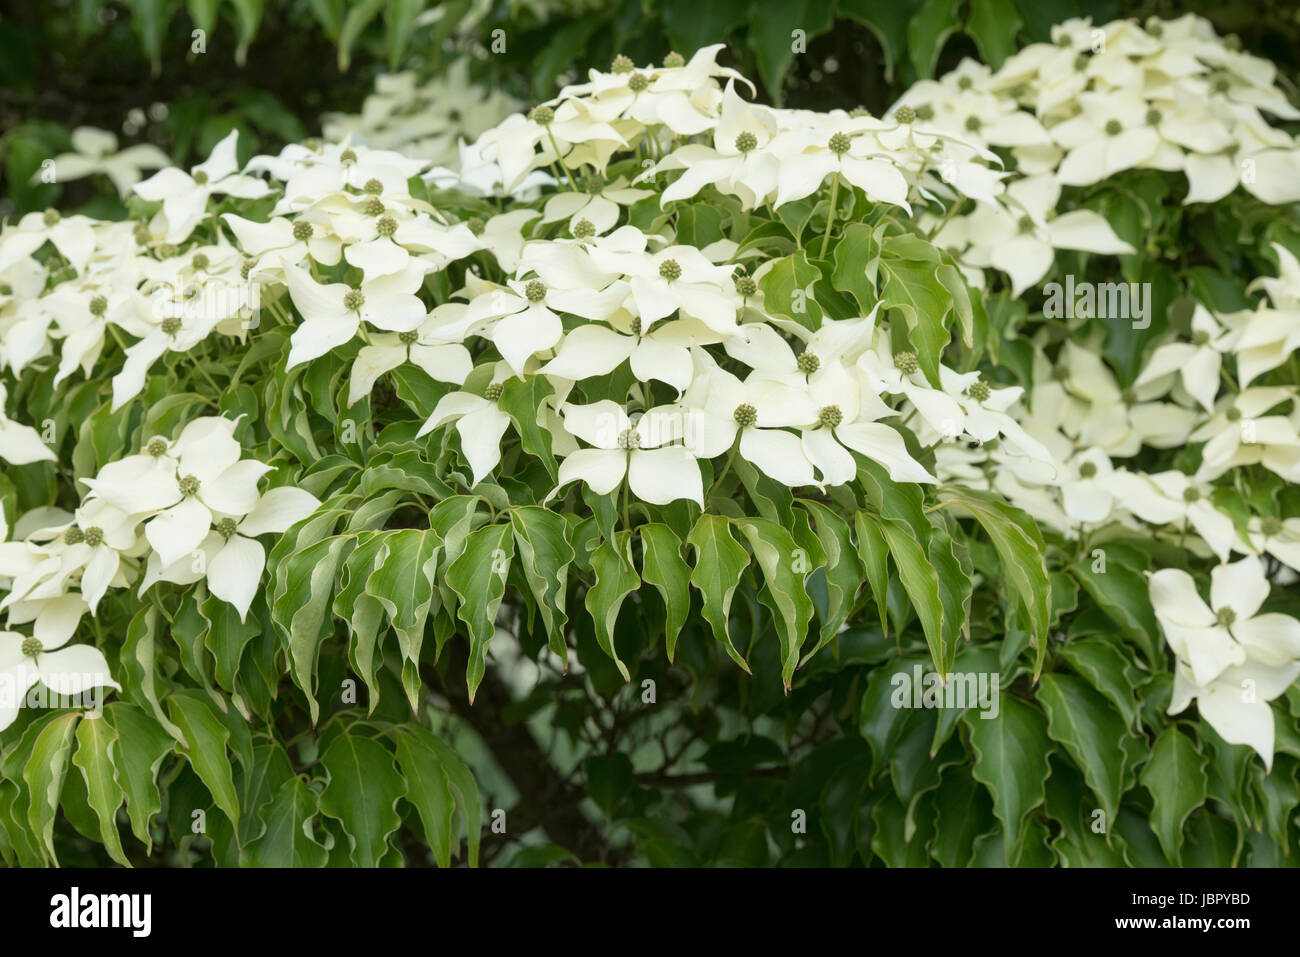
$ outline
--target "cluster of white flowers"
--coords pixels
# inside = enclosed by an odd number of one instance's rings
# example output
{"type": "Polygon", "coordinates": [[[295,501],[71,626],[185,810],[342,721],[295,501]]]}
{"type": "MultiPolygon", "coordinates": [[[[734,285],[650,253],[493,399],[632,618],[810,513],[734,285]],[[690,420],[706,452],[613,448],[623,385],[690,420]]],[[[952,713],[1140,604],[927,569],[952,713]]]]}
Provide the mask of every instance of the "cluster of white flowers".
{"type": "Polygon", "coordinates": [[[947,220],[931,219],[939,244],[952,250],[978,279],[978,270],[993,267],[1010,275],[1015,295],[1036,282],[1050,268],[1055,247],[1105,253],[1132,252],[1095,214],[1077,210],[1053,216],[1062,186],[1089,186],[1130,168],[1184,172],[1189,186],[1184,203],[1214,203],[1240,186],[1264,202],[1275,204],[1300,201],[1300,147],[1288,132],[1271,126],[1263,114],[1294,121],[1300,114],[1276,85],[1273,63],[1240,51],[1232,38],[1220,38],[1205,19],[1189,14],[1175,20],[1151,19],[1144,27],[1129,19],[1094,27],[1089,19],[1071,20],[1052,28],[1053,43],[1031,44],[1007,59],[997,71],[969,59],[940,80],[916,83],[898,102],[895,114],[914,119],[919,129],[957,132],[976,145],[1006,151],[1018,176],[1008,183],[1004,196],[947,220]]]}
{"type": "MultiPolygon", "coordinates": [[[[266,556],[257,536],[281,532],[316,509],[320,501],[302,489],[282,486],[259,493],[258,482],[272,467],[242,456],[241,445],[233,438],[236,421],[220,417],[203,417],[190,422],[173,442],[160,436],[150,438],[143,452],[106,464],[93,479],[82,480],[89,490],[74,513],[53,506],[29,511],[16,520],[11,540],[0,542],[0,581],[8,592],[0,603],[9,627],[31,624],[30,638],[4,633],[18,643],[0,645],[0,671],[16,669],[29,677],[38,674],[45,687],[66,695],[75,675],[62,682],[57,676],[70,661],[77,675],[99,675],[92,685],[114,684],[99,652],[89,645],[61,652],[69,661],[46,653],[67,644],[85,613],[94,614],[109,589],[130,587],[138,581],[141,595],[158,580],[186,585],[205,580],[211,594],[235,607],[243,620],[259,585],[266,556]],[[101,666],[95,669],[81,668],[92,656],[101,666]]],[[[8,697],[0,705],[0,730],[13,720],[19,704],[8,697]]],[[[36,678],[19,688],[20,698],[36,678]]]]}

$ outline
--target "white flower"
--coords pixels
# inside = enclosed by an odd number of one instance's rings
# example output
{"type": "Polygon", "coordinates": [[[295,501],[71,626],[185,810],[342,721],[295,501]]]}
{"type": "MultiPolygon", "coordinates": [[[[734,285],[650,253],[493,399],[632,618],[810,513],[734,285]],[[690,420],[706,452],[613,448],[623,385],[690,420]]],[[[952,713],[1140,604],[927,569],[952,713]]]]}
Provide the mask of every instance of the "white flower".
{"type": "Polygon", "coordinates": [[[500,464],[500,441],[511,422],[510,417],[499,408],[501,382],[494,382],[486,388],[493,399],[465,391],[457,391],[443,396],[417,434],[417,438],[454,421],[461,440],[461,449],[471,468],[471,485],[477,485],[500,464]]]}
{"type": "Polygon", "coordinates": [[[120,685],[112,679],[107,663],[102,653],[92,645],[63,646],[67,639],[56,643],[40,636],[27,637],[12,631],[0,632],[0,731],[13,723],[28,692],[38,682],[56,694],[67,696],[79,695],[91,687],[111,687],[121,691],[120,685]]]}
{"type": "MultiPolygon", "coordinates": [[[[106,174],[123,197],[141,179],[141,169],[155,169],[170,166],[170,158],[156,146],[145,144],[133,146],[119,152],[117,136],[110,132],[83,126],[74,130],[70,136],[74,152],[61,154],[54,158],[54,173],[58,182],[70,181],[97,173],[106,174]]],[[[40,171],[33,175],[33,182],[39,178],[40,171]]]]}
{"type": "Polygon", "coordinates": [[[7,396],[7,391],[3,383],[0,383],[0,458],[14,465],[23,465],[38,461],[51,461],[56,459],[54,452],[47,446],[36,429],[10,419],[4,412],[7,396]]]}

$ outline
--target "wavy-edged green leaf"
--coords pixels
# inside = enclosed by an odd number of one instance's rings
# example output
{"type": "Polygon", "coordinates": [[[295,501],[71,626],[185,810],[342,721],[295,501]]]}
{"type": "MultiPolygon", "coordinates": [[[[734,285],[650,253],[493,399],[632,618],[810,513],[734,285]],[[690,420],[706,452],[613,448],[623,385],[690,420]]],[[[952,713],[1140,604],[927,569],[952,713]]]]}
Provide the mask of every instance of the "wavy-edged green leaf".
{"type": "Polygon", "coordinates": [[[86,786],[87,798],[99,821],[99,833],[108,852],[113,859],[124,866],[130,866],[123,849],[116,823],[116,815],[124,800],[124,792],[116,780],[115,768],[118,734],[112,725],[101,715],[88,715],[78,725],[76,731],[77,749],[71,760],[80,769],[86,786]]]}
{"type": "Polygon", "coordinates": [[[341,822],[350,842],[350,860],[359,867],[376,867],[388,851],[388,839],[402,823],[395,805],[406,794],[406,783],[395,767],[393,756],[385,747],[373,740],[345,732],[336,736],[322,755],[321,764],[330,777],[320,796],[319,807],[324,814],[341,822]]]}
{"type": "Polygon", "coordinates": [[[172,718],[180,728],[188,744],[181,752],[207,788],[216,804],[235,826],[239,823],[240,809],[227,747],[230,739],[230,732],[211,706],[197,692],[177,692],[168,698],[167,705],[172,718]]]}
{"type": "Polygon", "coordinates": [[[730,522],[722,516],[705,513],[699,517],[686,540],[694,551],[694,560],[689,582],[702,593],[703,601],[702,613],[712,629],[715,638],[722,644],[732,659],[748,672],[749,665],[733,644],[728,632],[728,618],[733,595],[749,563],[749,555],[732,534],[730,522]]]}
{"type": "Polygon", "coordinates": [[[1140,776],[1140,782],[1153,798],[1149,821],[1168,859],[1174,862],[1181,862],[1184,827],[1190,815],[1206,801],[1208,783],[1206,768],[1208,761],[1195,742],[1175,725],[1169,725],[1157,738],[1151,749],[1150,757],[1140,776]]]}
{"type": "Polygon", "coordinates": [[[1003,827],[1005,861],[1009,865],[1018,859],[1025,840],[1025,820],[1029,812],[1043,803],[1049,770],[1048,757],[1054,747],[1047,734],[1047,722],[1042,712],[1024,701],[1005,693],[1000,696],[997,715],[969,712],[963,717],[976,756],[971,774],[987,787],[993,800],[994,812],[1003,827]]]}
{"type": "Polygon", "coordinates": [[[470,651],[466,677],[471,703],[486,669],[486,652],[495,628],[496,614],[504,595],[510,563],[515,553],[511,523],[485,525],[467,537],[463,553],[446,569],[445,580],[460,599],[457,615],[466,624],[469,634],[470,651]]]}

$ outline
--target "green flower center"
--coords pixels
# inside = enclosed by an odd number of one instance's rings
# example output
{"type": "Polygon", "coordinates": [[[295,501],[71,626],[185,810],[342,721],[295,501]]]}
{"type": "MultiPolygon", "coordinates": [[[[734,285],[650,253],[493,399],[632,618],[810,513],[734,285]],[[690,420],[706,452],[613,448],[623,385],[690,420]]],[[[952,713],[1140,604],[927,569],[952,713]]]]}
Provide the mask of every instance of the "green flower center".
{"type": "Polygon", "coordinates": [[[156,458],[164,454],[167,450],[167,442],[163,439],[159,437],[154,437],[147,443],[145,451],[151,456],[156,458]]]}
{"type": "Polygon", "coordinates": [[[343,298],[343,304],[345,308],[350,311],[357,311],[364,305],[365,301],[364,294],[359,290],[354,289],[347,292],[343,298]]]}
{"type": "Polygon", "coordinates": [[[1224,94],[1228,92],[1230,88],[1230,81],[1225,77],[1220,77],[1213,82],[1213,91],[1220,94],[1224,94]]]}
{"type": "Polygon", "coordinates": [[[142,223],[137,223],[133,230],[133,238],[138,245],[144,245],[151,239],[148,227],[142,223]]]}
{"type": "Polygon", "coordinates": [[[466,225],[473,235],[480,236],[485,232],[486,226],[484,220],[478,217],[471,217],[466,221],[466,225]]]}
{"type": "Polygon", "coordinates": [[[969,396],[976,401],[981,403],[986,401],[990,398],[991,390],[988,384],[983,381],[977,381],[969,387],[968,392],[969,396]]]}
{"type": "Polygon", "coordinates": [[[755,295],[757,291],[757,285],[754,279],[749,276],[746,275],[737,277],[734,281],[736,291],[744,298],[749,298],[755,295]]]}
{"type": "Polygon", "coordinates": [[[383,201],[379,197],[371,196],[364,203],[362,208],[364,215],[375,217],[383,215],[385,208],[383,201]]]}
{"type": "Polygon", "coordinates": [[[820,367],[820,358],[815,354],[805,351],[798,356],[796,360],[797,369],[804,374],[812,374],[818,371],[820,367]]]}
{"type": "Polygon", "coordinates": [[[843,422],[843,414],[840,408],[836,405],[830,405],[822,408],[819,412],[818,419],[820,424],[827,427],[832,428],[838,427],[843,422]]]}
{"type": "Polygon", "coordinates": [[[842,132],[837,132],[831,136],[828,142],[828,149],[837,156],[841,156],[849,151],[851,147],[851,140],[849,136],[842,132]]]}
{"type": "Polygon", "coordinates": [[[294,223],[292,233],[294,240],[299,241],[305,241],[311,239],[314,233],[314,227],[310,222],[302,221],[298,221],[294,223]]]}
{"type": "Polygon", "coordinates": [[[963,75],[958,79],[957,84],[958,89],[962,91],[967,91],[971,89],[973,85],[972,77],[963,75]]]}
{"type": "Polygon", "coordinates": [[[757,412],[756,407],[748,403],[742,403],[736,407],[733,413],[734,421],[742,428],[753,426],[757,420],[757,412]]]}
{"type": "Polygon", "coordinates": [[[199,185],[205,185],[209,180],[208,174],[204,171],[200,170],[194,172],[193,177],[194,182],[199,185]]]}
{"type": "Polygon", "coordinates": [[[178,251],[176,245],[164,243],[160,245],[156,248],[156,252],[159,259],[168,259],[174,257],[178,251]]]}
{"type": "Polygon", "coordinates": [[[382,193],[383,189],[383,184],[378,178],[369,178],[363,186],[363,191],[368,194],[376,195],[382,193]]]}
{"type": "Polygon", "coordinates": [[[634,73],[629,77],[628,84],[629,90],[635,94],[642,92],[648,88],[650,82],[648,77],[641,73],[634,73]]]}
{"type": "Polygon", "coordinates": [[[254,260],[246,259],[241,263],[240,274],[241,279],[248,279],[252,269],[255,264],[254,260]]]}
{"type": "Polygon", "coordinates": [[[1196,330],[1192,336],[1192,341],[1194,345],[1199,346],[1207,345],[1210,341],[1210,334],[1204,330],[1196,330]]]}
{"type": "Polygon", "coordinates": [[[1185,503],[1195,503],[1201,499],[1201,493],[1199,489],[1192,486],[1188,486],[1181,495],[1185,503]]]}
{"type": "Polygon", "coordinates": [[[392,216],[385,215],[378,219],[376,223],[376,231],[378,236],[390,238],[394,235],[397,228],[396,220],[392,216]]]}
{"type": "Polygon", "coordinates": [[[84,531],[84,538],[85,544],[92,547],[96,547],[102,543],[104,538],[104,534],[102,528],[95,526],[89,526],[84,531]]]}
{"type": "Polygon", "coordinates": [[[1242,419],[1243,415],[1240,409],[1233,407],[1226,409],[1225,416],[1228,422],[1236,422],[1242,419]]]}
{"type": "Polygon", "coordinates": [[[978,132],[982,127],[982,121],[979,117],[971,115],[965,120],[965,127],[967,131],[974,132],[978,132]]]}
{"type": "Polygon", "coordinates": [[[236,521],[232,518],[227,517],[220,520],[216,527],[218,533],[228,540],[236,533],[237,527],[236,521]]]}
{"type": "Polygon", "coordinates": [[[1153,17],[1148,20],[1146,26],[1146,30],[1152,37],[1159,38],[1163,36],[1164,30],[1163,24],[1157,19],[1153,17]]]}
{"type": "Polygon", "coordinates": [[[618,444],[620,448],[630,450],[639,448],[641,441],[639,434],[633,429],[623,430],[618,439],[618,444]]]}
{"type": "Polygon", "coordinates": [[[351,164],[356,162],[357,158],[357,154],[352,149],[345,149],[340,155],[339,159],[342,164],[351,164]]]}
{"type": "Polygon", "coordinates": [[[65,532],[63,538],[64,543],[68,545],[73,545],[81,543],[85,541],[85,534],[78,526],[71,526],[65,532]]]}
{"type": "Polygon", "coordinates": [[[7,283],[0,283],[0,296],[9,296],[13,294],[13,289],[11,285],[7,283]]]}
{"type": "Polygon", "coordinates": [[[1017,224],[1019,234],[1027,234],[1032,233],[1035,229],[1035,224],[1030,216],[1026,214],[1020,217],[1017,224]]]}
{"type": "Polygon", "coordinates": [[[916,373],[919,369],[919,363],[914,353],[907,351],[897,353],[894,357],[894,364],[897,369],[906,375],[910,375],[916,373]]]}
{"type": "Polygon", "coordinates": [[[1227,628],[1233,625],[1237,619],[1236,612],[1231,608],[1226,606],[1217,610],[1216,615],[1217,624],[1221,627],[1227,628]]]}
{"type": "Polygon", "coordinates": [[[635,62],[623,54],[619,54],[613,60],[611,66],[611,72],[615,74],[631,73],[635,68],[635,62]]]}
{"type": "Polygon", "coordinates": [[[207,269],[210,264],[210,259],[204,254],[200,253],[193,256],[191,262],[193,269],[201,271],[207,269]]]}
{"type": "Polygon", "coordinates": [[[633,318],[631,326],[631,331],[634,336],[641,336],[643,329],[643,325],[641,317],[638,316],[633,318]]]}
{"type": "Polygon", "coordinates": [[[871,116],[870,112],[864,107],[860,106],[850,110],[849,115],[850,119],[857,119],[871,116]]]}
{"type": "Polygon", "coordinates": [[[34,637],[27,637],[22,641],[21,648],[21,653],[25,656],[35,658],[43,651],[43,647],[40,641],[34,637]]]}
{"type": "Polygon", "coordinates": [[[680,278],[682,274],[682,270],[679,264],[673,259],[666,259],[660,265],[658,270],[660,277],[668,281],[674,281],[680,278]]]}
{"type": "Polygon", "coordinates": [[[1109,119],[1104,126],[1104,130],[1107,135],[1114,136],[1122,132],[1123,128],[1119,120],[1115,119],[1109,119]]]}
{"type": "Polygon", "coordinates": [[[107,299],[101,295],[96,295],[90,301],[88,307],[90,313],[94,316],[101,316],[105,314],[108,303],[107,299]]]}
{"type": "Polygon", "coordinates": [[[503,393],[503,385],[500,383],[490,383],[485,387],[483,395],[488,401],[498,401],[501,397],[503,393]]]}
{"type": "Polygon", "coordinates": [[[411,345],[419,341],[419,332],[414,330],[409,330],[398,333],[399,342],[405,345],[411,345]]]}
{"type": "Polygon", "coordinates": [[[160,327],[164,335],[173,336],[181,329],[181,320],[177,317],[168,317],[161,320],[160,327]]]}
{"type": "Polygon", "coordinates": [[[1131,388],[1126,388],[1121,391],[1121,399],[1125,405],[1132,405],[1136,403],[1137,399],[1137,393],[1131,388]]]}
{"type": "Polygon", "coordinates": [[[539,105],[532,110],[529,115],[529,119],[533,122],[541,126],[549,126],[554,120],[554,112],[551,107],[543,105],[539,105]]]}
{"type": "Polygon", "coordinates": [[[530,280],[525,286],[525,296],[529,302],[534,303],[541,302],[546,297],[547,291],[546,285],[541,280],[530,280]]]}
{"type": "Polygon", "coordinates": [[[589,220],[584,218],[575,223],[572,228],[572,233],[575,238],[580,239],[586,239],[592,237],[596,232],[594,224],[589,220]]]}
{"type": "Polygon", "coordinates": [[[1097,474],[1097,466],[1094,462],[1088,461],[1082,463],[1079,467],[1078,472],[1081,478],[1087,479],[1093,477],[1097,474]]]}
{"type": "Polygon", "coordinates": [[[1269,516],[1262,519],[1260,525],[1261,533],[1267,537],[1276,536],[1282,531],[1282,520],[1274,516],[1269,516]]]}
{"type": "Polygon", "coordinates": [[[1232,52],[1239,52],[1243,46],[1240,37],[1235,34],[1230,34],[1224,37],[1223,44],[1226,49],[1232,52]]]}
{"type": "Polygon", "coordinates": [[[686,60],[680,53],[673,51],[666,55],[663,61],[664,68],[680,68],[685,66],[686,60]]]}
{"type": "Polygon", "coordinates": [[[1081,53],[1075,57],[1073,64],[1075,71],[1083,71],[1087,69],[1089,62],[1089,57],[1086,55],[1081,53]]]}
{"type": "Polygon", "coordinates": [[[1162,121],[1163,117],[1161,111],[1155,108],[1152,108],[1147,111],[1145,118],[1146,124],[1153,126],[1157,125],[1162,121]]]}
{"type": "Polygon", "coordinates": [[[60,222],[61,217],[59,212],[53,208],[49,208],[44,211],[42,218],[43,224],[47,227],[52,227],[56,225],[60,222]]]}
{"type": "Polygon", "coordinates": [[[734,145],[736,150],[742,154],[746,154],[756,148],[758,144],[757,137],[751,131],[744,131],[737,135],[734,145]]]}
{"type": "Polygon", "coordinates": [[[200,481],[194,475],[187,475],[179,479],[178,486],[182,494],[187,497],[197,494],[200,486],[200,481]]]}
{"type": "Polygon", "coordinates": [[[914,108],[905,105],[898,108],[894,113],[894,117],[899,124],[911,124],[916,120],[917,114],[914,108]]]}
{"type": "Polygon", "coordinates": [[[934,118],[934,109],[932,105],[928,104],[922,104],[915,108],[917,119],[924,121],[928,121],[934,118]]]}

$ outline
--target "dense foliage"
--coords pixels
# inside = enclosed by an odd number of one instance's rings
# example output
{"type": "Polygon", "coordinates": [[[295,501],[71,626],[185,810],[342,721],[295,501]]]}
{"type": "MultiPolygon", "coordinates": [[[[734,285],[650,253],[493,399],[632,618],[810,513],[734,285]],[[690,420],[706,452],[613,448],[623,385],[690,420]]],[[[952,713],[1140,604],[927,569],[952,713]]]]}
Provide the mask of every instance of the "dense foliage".
{"type": "MultiPolygon", "coordinates": [[[[529,110],[480,84],[472,52],[431,70],[384,75],[359,109],[323,116],[321,136],[250,157],[237,123],[196,166],[83,126],[25,173],[17,206],[77,182],[97,194],[82,211],[32,208],[0,231],[1,499],[0,854],[7,862],[258,865],[526,864],[1271,865],[1296,860],[1300,754],[1300,609],[1288,592],[1300,569],[1300,368],[1300,150],[1281,123],[1299,118],[1270,65],[1196,19],[1061,23],[1015,53],[1012,4],[972,4],[965,25],[985,59],[912,84],[878,117],[848,101],[820,111],[759,105],[742,70],[721,64],[727,22],[654,61],[622,55],[529,110]]],[[[917,76],[934,69],[959,4],[898,6],[917,76]]],[[[779,95],[796,50],[783,20],[779,57],[755,20],[734,56],[779,95]]],[[[358,4],[354,35],[421,14],[421,4],[358,4]]],[[[839,4],[890,39],[879,6],[839,4]]],[[[236,3],[222,9],[248,43],[256,35],[236,3]]]]}

